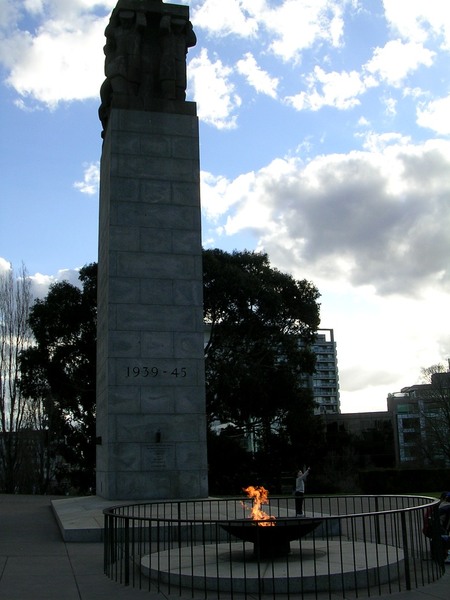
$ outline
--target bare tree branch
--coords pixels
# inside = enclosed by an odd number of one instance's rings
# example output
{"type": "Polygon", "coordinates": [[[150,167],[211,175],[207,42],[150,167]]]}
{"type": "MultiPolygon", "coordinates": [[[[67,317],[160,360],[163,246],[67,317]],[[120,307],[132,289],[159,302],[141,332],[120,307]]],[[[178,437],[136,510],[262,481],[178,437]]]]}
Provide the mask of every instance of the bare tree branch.
{"type": "Polygon", "coordinates": [[[0,487],[8,492],[14,491],[16,484],[16,475],[20,469],[22,459],[21,442],[23,436],[19,434],[28,427],[29,407],[29,401],[24,398],[20,389],[20,367],[19,358],[22,351],[27,348],[31,340],[31,330],[28,323],[28,317],[32,299],[31,292],[31,283],[24,264],[16,274],[12,267],[4,273],[0,274],[0,431],[2,438],[0,445],[0,487]]]}

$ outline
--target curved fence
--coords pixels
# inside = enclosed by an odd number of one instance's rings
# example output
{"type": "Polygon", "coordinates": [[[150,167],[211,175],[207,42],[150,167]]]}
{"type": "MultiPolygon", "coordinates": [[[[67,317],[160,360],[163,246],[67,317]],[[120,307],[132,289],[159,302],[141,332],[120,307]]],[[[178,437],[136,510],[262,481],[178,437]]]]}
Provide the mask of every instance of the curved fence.
{"type": "Polygon", "coordinates": [[[108,577],[120,583],[151,591],[201,598],[257,598],[283,596],[287,598],[351,598],[381,595],[408,590],[426,585],[441,577],[444,572],[444,550],[439,531],[438,501],[431,498],[411,496],[356,496],[314,497],[305,497],[303,518],[295,516],[295,498],[271,497],[264,510],[272,519],[264,521],[253,521],[248,517],[252,502],[246,498],[171,501],[119,506],[104,510],[104,569],[108,577]],[[423,534],[424,521],[431,523],[431,538],[423,534]]]}

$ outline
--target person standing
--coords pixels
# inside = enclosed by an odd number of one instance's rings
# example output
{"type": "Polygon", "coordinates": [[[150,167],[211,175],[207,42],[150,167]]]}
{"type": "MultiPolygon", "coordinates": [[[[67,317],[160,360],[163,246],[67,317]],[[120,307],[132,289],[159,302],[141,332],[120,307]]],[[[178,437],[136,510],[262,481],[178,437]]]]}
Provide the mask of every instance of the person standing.
{"type": "Polygon", "coordinates": [[[305,490],[305,481],[311,471],[309,466],[306,471],[298,470],[295,487],[295,500],[296,516],[303,516],[303,505],[305,490]]]}

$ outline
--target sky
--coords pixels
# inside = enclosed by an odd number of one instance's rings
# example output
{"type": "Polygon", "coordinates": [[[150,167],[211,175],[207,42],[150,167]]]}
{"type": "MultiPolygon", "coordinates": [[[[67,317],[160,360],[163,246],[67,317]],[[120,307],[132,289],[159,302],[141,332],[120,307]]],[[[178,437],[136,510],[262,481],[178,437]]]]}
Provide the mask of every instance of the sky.
{"type": "MultiPolygon", "coordinates": [[[[198,44],[188,52],[188,100],[196,101],[200,125],[202,232],[204,248],[265,251],[274,267],[315,284],[321,293],[321,327],[334,329],[338,355],[342,412],[386,411],[386,395],[419,382],[422,369],[450,358],[449,302],[450,298],[450,13],[447,0],[181,0],[173,3],[188,5],[198,44]]],[[[0,0],[0,270],[25,266],[32,279],[35,296],[43,298],[52,282],[67,279],[75,284],[79,267],[97,260],[99,159],[101,154],[101,126],[97,114],[104,61],[104,30],[117,0],[0,0]]]]}

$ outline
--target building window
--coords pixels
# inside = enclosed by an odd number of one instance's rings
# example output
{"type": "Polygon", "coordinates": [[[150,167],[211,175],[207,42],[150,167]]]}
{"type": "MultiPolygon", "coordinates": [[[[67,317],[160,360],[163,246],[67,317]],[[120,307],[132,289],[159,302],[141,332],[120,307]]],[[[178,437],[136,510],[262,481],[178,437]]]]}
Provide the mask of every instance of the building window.
{"type": "Polygon", "coordinates": [[[401,421],[401,425],[403,430],[418,431],[420,430],[420,422],[419,418],[403,418],[401,421]]]}
{"type": "Polygon", "coordinates": [[[416,444],[420,442],[420,433],[416,431],[407,431],[409,432],[404,432],[403,436],[403,440],[405,444],[416,444]]]}

